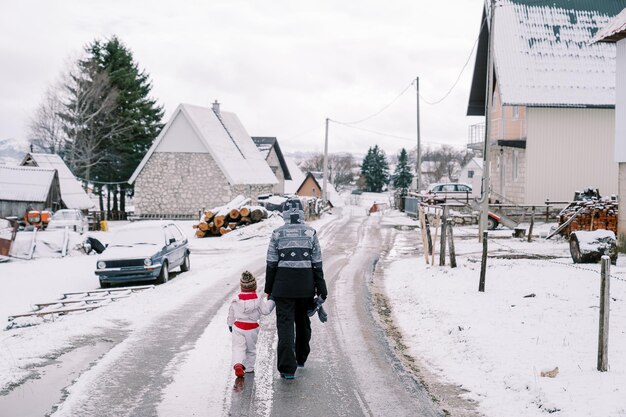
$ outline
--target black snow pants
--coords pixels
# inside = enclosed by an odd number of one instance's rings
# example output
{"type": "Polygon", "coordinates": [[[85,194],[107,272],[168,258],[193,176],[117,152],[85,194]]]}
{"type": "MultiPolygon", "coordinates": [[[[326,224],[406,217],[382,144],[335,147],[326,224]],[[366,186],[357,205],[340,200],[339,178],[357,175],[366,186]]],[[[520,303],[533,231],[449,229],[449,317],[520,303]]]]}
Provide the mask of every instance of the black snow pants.
{"type": "Polygon", "coordinates": [[[289,374],[294,374],[297,368],[297,364],[304,364],[306,361],[310,352],[311,326],[310,320],[307,314],[307,310],[311,307],[312,299],[306,298],[283,298],[275,297],[278,339],[277,352],[277,368],[280,373],[289,374]]]}

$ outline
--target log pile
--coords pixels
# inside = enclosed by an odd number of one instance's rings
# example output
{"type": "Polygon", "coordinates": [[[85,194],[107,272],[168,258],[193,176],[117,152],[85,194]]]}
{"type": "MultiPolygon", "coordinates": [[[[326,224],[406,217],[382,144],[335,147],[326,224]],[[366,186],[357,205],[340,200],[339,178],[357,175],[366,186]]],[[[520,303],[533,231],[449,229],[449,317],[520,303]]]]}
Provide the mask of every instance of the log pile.
{"type": "Polygon", "coordinates": [[[222,236],[240,227],[250,224],[259,222],[268,217],[268,213],[266,209],[260,206],[254,206],[250,205],[250,199],[240,195],[227,204],[204,212],[204,215],[198,224],[193,226],[196,231],[195,236],[199,238],[214,236],[222,236]]]}
{"type": "Polygon", "coordinates": [[[565,226],[558,233],[568,238],[572,232],[579,230],[585,231],[602,230],[608,230],[613,231],[617,236],[618,206],[618,202],[614,200],[596,199],[589,199],[591,200],[577,201],[573,202],[559,213],[558,220],[560,226],[565,226]]]}

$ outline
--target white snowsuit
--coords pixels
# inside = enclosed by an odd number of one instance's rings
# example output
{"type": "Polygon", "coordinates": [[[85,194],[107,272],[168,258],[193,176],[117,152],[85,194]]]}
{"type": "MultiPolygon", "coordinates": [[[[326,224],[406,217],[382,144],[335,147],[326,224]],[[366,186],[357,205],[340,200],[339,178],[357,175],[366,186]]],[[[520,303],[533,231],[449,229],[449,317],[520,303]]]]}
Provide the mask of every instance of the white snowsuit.
{"type": "Polygon", "coordinates": [[[240,363],[244,365],[246,372],[253,372],[256,359],[256,346],[259,330],[259,326],[258,321],[261,314],[268,315],[274,309],[275,305],[274,301],[270,300],[265,301],[257,296],[256,292],[242,292],[231,303],[227,320],[228,326],[232,326],[232,365],[240,363]]]}

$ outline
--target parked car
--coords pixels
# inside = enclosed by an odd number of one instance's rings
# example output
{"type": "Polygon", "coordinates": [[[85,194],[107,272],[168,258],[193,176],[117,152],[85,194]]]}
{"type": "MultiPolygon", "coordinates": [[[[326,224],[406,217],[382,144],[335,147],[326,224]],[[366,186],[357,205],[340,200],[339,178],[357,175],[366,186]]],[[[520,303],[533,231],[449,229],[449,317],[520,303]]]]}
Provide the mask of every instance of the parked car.
{"type": "Polygon", "coordinates": [[[89,230],[89,223],[87,218],[79,209],[62,209],[55,212],[50,219],[47,226],[47,230],[64,229],[67,227],[71,230],[83,234],[89,230]]]}
{"type": "Polygon", "coordinates": [[[466,202],[471,198],[472,188],[470,185],[461,183],[438,183],[436,184],[431,184],[427,189],[424,194],[428,195],[436,201],[441,201],[452,200],[466,202]]]}
{"type": "Polygon", "coordinates": [[[160,284],[168,281],[170,271],[178,267],[184,272],[190,270],[190,252],[187,238],[179,227],[172,222],[141,222],[124,227],[116,232],[107,246],[98,259],[95,272],[99,278],[101,287],[105,288],[115,283],[123,283],[153,280],[160,284]]]}

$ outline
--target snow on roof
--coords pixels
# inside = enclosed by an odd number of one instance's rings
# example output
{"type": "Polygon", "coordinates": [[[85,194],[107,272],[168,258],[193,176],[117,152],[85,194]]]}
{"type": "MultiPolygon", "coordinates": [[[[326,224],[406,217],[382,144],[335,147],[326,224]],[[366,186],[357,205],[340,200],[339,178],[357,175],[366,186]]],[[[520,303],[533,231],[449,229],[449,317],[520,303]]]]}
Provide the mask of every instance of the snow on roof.
{"type": "Polygon", "coordinates": [[[221,112],[219,118],[211,108],[185,104],[180,104],[139,165],[129,180],[129,183],[133,183],[168,131],[170,126],[178,114],[182,112],[219,167],[231,185],[244,184],[274,184],[278,182],[262,154],[258,150],[236,115],[229,112],[221,112]]]}
{"type": "Polygon", "coordinates": [[[305,174],[301,170],[293,159],[289,157],[285,157],[285,161],[288,167],[292,180],[285,180],[284,185],[284,190],[285,194],[295,194],[305,179],[305,174]]]}
{"type": "Polygon", "coordinates": [[[560,2],[566,9],[551,5],[517,0],[502,0],[496,9],[494,46],[496,73],[504,105],[555,106],[613,106],[615,102],[615,45],[591,42],[598,29],[606,25],[611,17],[603,11],[591,10],[593,2],[579,1],[560,2]]]}
{"type": "Polygon", "coordinates": [[[22,165],[35,166],[43,168],[49,168],[56,169],[58,173],[60,186],[61,198],[65,206],[72,209],[88,210],[95,207],[94,204],[60,156],[55,154],[28,153],[22,162],[22,165]]]}
{"type": "Polygon", "coordinates": [[[622,39],[626,38],[626,8],[625,8],[605,26],[598,32],[594,39],[596,41],[615,42],[622,39]]]}
{"type": "Polygon", "coordinates": [[[45,202],[47,199],[51,184],[56,174],[56,169],[44,168],[16,166],[0,166],[0,200],[14,201],[45,202]]]}

